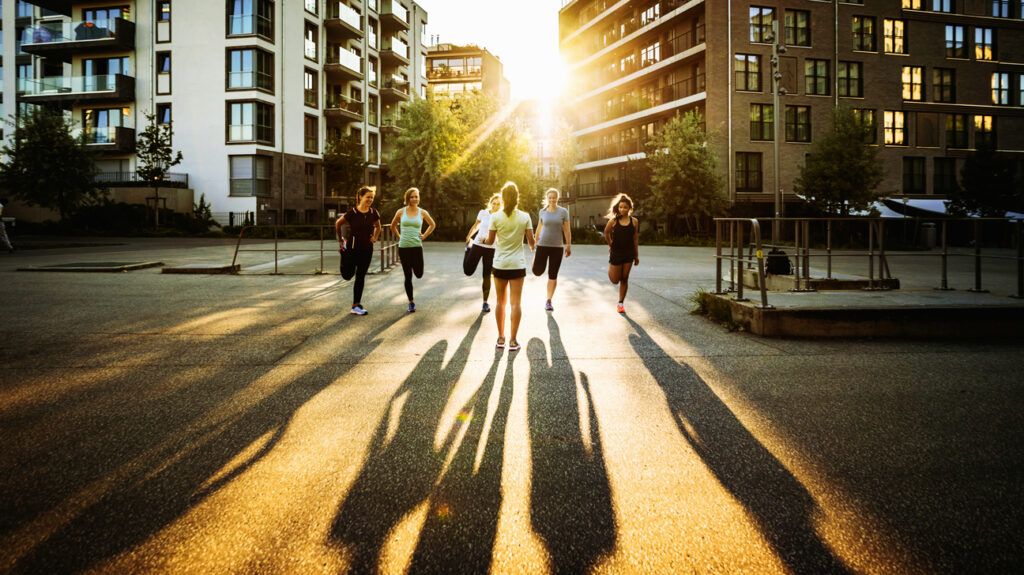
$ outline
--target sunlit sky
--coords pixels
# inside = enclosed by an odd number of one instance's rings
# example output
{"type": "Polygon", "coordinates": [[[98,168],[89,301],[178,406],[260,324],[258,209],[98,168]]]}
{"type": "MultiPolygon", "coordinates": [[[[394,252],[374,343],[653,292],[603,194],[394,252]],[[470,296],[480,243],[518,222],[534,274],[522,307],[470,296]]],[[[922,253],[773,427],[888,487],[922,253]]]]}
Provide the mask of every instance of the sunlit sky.
{"type": "Polygon", "coordinates": [[[560,0],[519,0],[512,2],[505,0],[416,0],[428,13],[428,36],[439,35],[440,43],[473,44],[486,48],[503,61],[505,77],[511,82],[512,99],[548,99],[556,96],[565,75],[558,56],[558,12],[561,6],[560,0]]]}

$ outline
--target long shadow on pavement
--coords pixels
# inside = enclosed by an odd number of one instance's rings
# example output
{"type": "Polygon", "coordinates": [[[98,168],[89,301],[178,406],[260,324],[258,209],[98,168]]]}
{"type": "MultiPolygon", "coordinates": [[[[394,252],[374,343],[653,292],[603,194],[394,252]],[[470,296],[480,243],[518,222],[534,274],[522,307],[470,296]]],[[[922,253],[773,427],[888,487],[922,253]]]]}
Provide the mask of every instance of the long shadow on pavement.
{"type": "Polygon", "coordinates": [[[696,372],[667,355],[638,323],[626,317],[636,333],[629,336],[630,343],[664,393],[669,408],[682,435],[725,489],[741,504],[765,540],[790,572],[800,574],[850,573],[849,569],[817,535],[813,523],[817,507],[806,488],[754,437],[696,372]]]}
{"type": "Polygon", "coordinates": [[[530,365],[528,392],[528,413],[531,453],[531,523],[549,551],[553,573],[588,573],[602,556],[614,550],[617,530],[612,504],[612,499],[597,419],[586,374],[579,374],[585,405],[579,403],[574,369],[567,358],[557,322],[550,314],[548,320],[551,356],[550,361],[543,342],[537,338],[530,339],[527,348],[530,365]],[[589,424],[585,438],[581,426],[581,413],[589,424]]]}
{"type": "MultiPolygon", "coordinates": [[[[378,571],[378,562],[387,536],[401,520],[429,497],[442,471],[446,455],[455,441],[458,429],[454,428],[447,434],[439,449],[435,449],[434,442],[443,413],[456,383],[466,366],[472,342],[481,325],[482,315],[474,323],[447,364],[443,363],[448,342],[443,340],[432,346],[392,397],[385,415],[376,429],[362,470],[350,488],[335,517],[329,537],[330,542],[343,545],[351,552],[350,573],[373,573],[378,571]],[[405,397],[393,436],[389,437],[391,408],[405,397]]],[[[497,356],[490,372],[496,371],[497,356]]]]}

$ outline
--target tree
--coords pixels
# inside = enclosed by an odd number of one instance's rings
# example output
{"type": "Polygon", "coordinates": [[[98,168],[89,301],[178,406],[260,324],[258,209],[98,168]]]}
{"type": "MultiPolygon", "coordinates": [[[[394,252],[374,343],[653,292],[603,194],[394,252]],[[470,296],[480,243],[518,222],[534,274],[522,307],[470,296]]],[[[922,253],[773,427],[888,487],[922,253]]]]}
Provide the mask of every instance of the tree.
{"type": "Polygon", "coordinates": [[[621,175],[620,190],[630,196],[636,204],[642,206],[648,203],[651,195],[651,190],[652,176],[649,163],[646,158],[635,158],[627,157],[621,175]]]}
{"type": "Polygon", "coordinates": [[[878,197],[876,190],[884,177],[884,171],[877,157],[877,148],[868,145],[873,127],[859,121],[851,110],[839,107],[833,113],[832,132],[821,138],[812,146],[809,156],[794,183],[794,191],[806,198],[809,203],[828,213],[846,215],[853,211],[866,210],[878,197]]]}
{"type": "Polygon", "coordinates": [[[558,170],[561,186],[566,189],[576,183],[575,166],[580,163],[581,154],[577,139],[573,136],[571,127],[564,119],[560,118],[554,132],[555,148],[554,152],[555,162],[558,170]]]}
{"type": "Polygon", "coordinates": [[[61,112],[41,107],[35,107],[22,114],[13,122],[14,132],[8,143],[0,151],[8,160],[0,166],[0,186],[9,194],[31,205],[57,210],[62,221],[79,207],[103,198],[103,191],[95,185],[96,169],[92,155],[86,148],[81,138],[73,136],[74,123],[61,112]]]}
{"type": "Polygon", "coordinates": [[[136,145],[137,165],[136,170],[139,178],[143,181],[149,182],[153,190],[153,195],[155,211],[154,226],[159,227],[160,200],[159,191],[159,186],[166,178],[170,168],[181,163],[183,156],[180,151],[175,152],[172,147],[173,129],[171,123],[163,124],[158,124],[154,113],[145,113],[148,125],[137,137],[136,145]]]}
{"type": "Polygon", "coordinates": [[[700,216],[712,216],[721,213],[727,207],[727,200],[723,193],[724,185],[717,169],[717,162],[703,127],[703,119],[699,112],[691,111],[685,114],[674,116],[647,144],[647,167],[651,173],[650,212],[653,216],[664,218],[670,227],[677,217],[695,217],[697,229],[700,229],[700,216]]]}
{"type": "Polygon", "coordinates": [[[985,217],[1003,217],[1007,211],[1024,212],[1024,195],[1021,191],[1021,183],[1017,176],[1017,166],[1013,158],[1004,153],[997,152],[992,144],[985,143],[978,146],[976,151],[968,157],[961,171],[961,182],[951,195],[948,204],[950,211],[960,215],[975,215],[985,217]]]}
{"type": "Polygon", "coordinates": [[[336,197],[353,196],[357,190],[364,182],[365,170],[368,164],[364,156],[364,151],[362,143],[352,137],[332,138],[327,141],[323,157],[327,189],[330,191],[330,195],[336,197]]]}

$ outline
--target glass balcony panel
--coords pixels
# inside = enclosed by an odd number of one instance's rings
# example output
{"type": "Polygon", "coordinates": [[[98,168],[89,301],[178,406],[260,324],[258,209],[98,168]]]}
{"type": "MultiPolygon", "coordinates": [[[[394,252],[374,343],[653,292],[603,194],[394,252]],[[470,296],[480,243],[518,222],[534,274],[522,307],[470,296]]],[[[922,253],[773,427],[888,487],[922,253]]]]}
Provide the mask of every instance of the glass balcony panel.
{"type": "Polygon", "coordinates": [[[345,22],[354,28],[362,30],[361,19],[359,12],[347,5],[341,2],[336,2],[331,5],[329,16],[333,19],[339,19],[345,22]]]}
{"type": "Polygon", "coordinates": [[[111,74],[109,75],[85,76],[60,76],[37,79],[19,79],[19,90],[26,95],[36,95],[52,93],[112,92],[117,89],[117,79],[119,75],[111,74]]]}
{"type": "Polygon", "coordinates": [[[338,47],[336,50],[335,55],[338,63],[353,71],[360,73],[362,72],[361,65],[361,60],[358,55],[344,48],[338,47]]]}
{"type": "Polygon", "coordinates": [[[26,27],[22,34],[22,44],[40,44],[83,41],[88,40],[98,40],[116,38],[118,19],[106,19],[97,21],[45,22],[33,27],[26,27]]]}
{"type": "Polygon", "coordinates": [[[389,49],[406,58],[408,58],[408,47],[403,41],[396,37],[391,37],[384,47],[387,51],[389,49]]]}

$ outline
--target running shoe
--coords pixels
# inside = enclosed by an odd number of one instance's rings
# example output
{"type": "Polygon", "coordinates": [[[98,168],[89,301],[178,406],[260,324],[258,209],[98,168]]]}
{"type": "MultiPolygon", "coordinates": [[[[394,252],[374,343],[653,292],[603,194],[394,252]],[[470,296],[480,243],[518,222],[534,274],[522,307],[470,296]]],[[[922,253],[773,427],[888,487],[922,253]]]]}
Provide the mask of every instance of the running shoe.
{"type": "Polygon", "coordinates": [[[505,340],[502,336],[497,339],[496,345],[496,349],[504,349],[505,345],[505,340]]]}
{"type": "Polygon", "coordinates": [[[488,313],[492,310],[487,302],[483,302],[482,309],[482,313],[488,313]]]}
{"type": "Polygon", "coordinates": [[[520,344],[515,340],[511,340],[509,344],[509,348],[508,348],[510,352],[519,351],[521,348],[520,344]]]}
{"type": "Polygon", "coordinates": [[[355,305],[350,310],[350,314],[364,316],[369,312],[359,305],[355,305]]]}
{"type": "Polygon", "coordinates": [[[415,303],[411,302],[408,305],[407,312],[409,313],[413,313],[416,311],[416,307],[415,303]]]}
{"type": "Polygon", "coordinates": [[[623,303],[622,304],[621,302],[617,304],[617,313],[621,314],[625,314],[625,309],[623,303]]]}
{"type": "Polygon", "coordinates": [[[545,305],[545,310],[548,311],[553,311],[553,306],[550,300],[547,300],[546,304],[545,305]]]}

